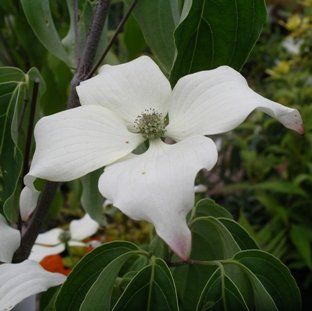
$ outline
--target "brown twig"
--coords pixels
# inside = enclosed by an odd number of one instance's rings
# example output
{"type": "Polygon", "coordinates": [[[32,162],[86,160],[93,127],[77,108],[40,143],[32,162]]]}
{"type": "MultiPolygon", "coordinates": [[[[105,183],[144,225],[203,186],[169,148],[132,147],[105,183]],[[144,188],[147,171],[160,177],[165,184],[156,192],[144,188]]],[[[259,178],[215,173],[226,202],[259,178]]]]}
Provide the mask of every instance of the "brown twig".
{"type": "Polygon", "coordinates": [[[172,267],[176,267],[186,265],[197,265],[214,266],[219,266],[222,261],[218,261],[214,260],[210,261],[205,261],[193,259],[187,259],[189,260],[181,261],[177,261],[173,262],[169,261],[169,262],[167,261],[168,266],[172,267]]]}
{"type": "Polygon", "coordinates": [[[95,11],[89,32],[87,37],[85,46],[82,53],[78,68],[71,82],[71,89],[68,108],[72,108],[77,107],[80,105],[78,96],[76,91],[76,87],[80,84],[79,83],[87,78],[87,74],[91,69],[96,52],[97,48],[106,19],[109,7],[111,0],[100,0],[95,10],[95,11]]]}
{"type": "Polygon", "coordinates": [[[36,109],[37,101],[39,92],[39,88],[40,82],[37,78],[34,82],[32,93],[31,105],[30,109],[28,126],[27,131],[26,141],[24,154],[23,169],[23,175],[24,177],[27,173],[29,169],[29,164],[31,145],[33,132],[34,128],[34,124],[36,109]]]}
{"type": "Polygon", "coordinates": [[[116,29],[116,30],[113,36],[103,52],[102,56],[101,57],[98,61],[93,67],[91,71],[87,74],[87,78],[89,78],[92,76],[103,61],[105,58],[107,54],[115,42],[119,34],[122,30],[125,23],[129,17],[131,13],[135,7],[138,1],[139,0],[133,0],[126,13],[123,17],[116,29]]]}
{"type": "Polygon", "coordinates": [[[20,262],[27,259],[38,235],[41,229],[42,225],[49,210],[50,205],[53,199],[57,189],[59,183],[51,182],[47,182],[41,194],[36,208],[32,216],[27,229],[23,235],[21,239],[21,245],[15,253],[13,258],[13,262],[20,262]]]}

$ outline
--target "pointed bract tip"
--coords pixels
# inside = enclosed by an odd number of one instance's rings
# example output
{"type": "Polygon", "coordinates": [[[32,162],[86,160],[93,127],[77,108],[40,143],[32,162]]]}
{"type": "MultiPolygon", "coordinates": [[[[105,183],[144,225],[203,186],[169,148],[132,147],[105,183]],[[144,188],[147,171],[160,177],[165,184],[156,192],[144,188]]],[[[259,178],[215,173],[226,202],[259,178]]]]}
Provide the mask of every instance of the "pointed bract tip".
{"type": "Polygon", "coordinates": [[[301,124],[294,130],[301,135],[303,135],[305,131],[304,132],[304,128],[303,124],[301,124]]]}
{"type": "Polygon", "coordinates": [[[191,234],[187,235],[189,236],[180,236],[176,238],[175,242],[171,245],[169,245],[176,254],[177,255],[185,262],[189,260],[189,258],[191,250],[191,234]]]}

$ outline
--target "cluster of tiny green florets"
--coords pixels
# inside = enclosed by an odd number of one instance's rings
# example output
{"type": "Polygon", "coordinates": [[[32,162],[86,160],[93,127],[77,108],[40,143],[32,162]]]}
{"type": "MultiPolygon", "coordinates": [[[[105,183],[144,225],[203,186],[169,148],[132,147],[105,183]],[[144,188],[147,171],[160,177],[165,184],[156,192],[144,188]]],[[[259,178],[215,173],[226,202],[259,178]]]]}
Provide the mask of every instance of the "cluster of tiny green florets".
{"type": "Polygon", "coordinates": [[[144,112],[135,119],[134,124],[136,130],[143,135],[144,138],[149,139],[153,139],[163,137],[165,132],[165,128],[164,119],[161,113],[156,112],[154,109],[146,109],[144,112]]]}

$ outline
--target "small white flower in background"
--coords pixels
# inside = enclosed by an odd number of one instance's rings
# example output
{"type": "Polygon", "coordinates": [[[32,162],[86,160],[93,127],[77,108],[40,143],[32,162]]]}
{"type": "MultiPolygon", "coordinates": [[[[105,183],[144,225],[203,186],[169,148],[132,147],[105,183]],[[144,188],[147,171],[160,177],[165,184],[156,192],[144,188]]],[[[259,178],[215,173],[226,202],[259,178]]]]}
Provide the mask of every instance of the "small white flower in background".
{"type": "MultiPolygon", "coordinates": [[[[148,57],[143,56],[128,63],[114,66],[104,65],[97,76],[83,82],[77,88],[81,107],[58,113],[41,119],[37,124],[35,130],[36,149],[30,170],[24,180],[27,188],[35,190],[33,183],[36,177],[52,181],[68,181],[79,178],[96,169],[107,166],[98,183],[100,192],[118,208],[134,220],[145,220],[154,224],[158,235],[183,259],[188,258],[191,246],[191,234],[186,222],[186,215],[194,206],[194,181],[198,171],[204,168],[210,170],[217,162],[217,149],[215,143],[205,135],[214,135],[229,131],[241,124],[254,109],[258,109],[277,119],[285,126],[303,134],[302,121],[299,112],[264,98],[250,89],[241,74],[229,67],[223,66],[213,70],[199,72],[182,77],[172,90],[169,82],[155,63],[148,57]],[[148,139],[150,148],[144,153],[136,155],[131,152],[148,139]],[[177,143],[169,145],[163,142],[162,137],[173,139],[177,143]]],[[[21,202],[22,211],[25,203],[21,202]]],[[[28,216],[32,209],[28,209],[28,216]]]]}
{"type": "Polygon", "coordinates": [[[10,310],[17,304],[26,298],[35,294],[45,291],[49,288],[62,284],[66,278],[64,275],[57,273],[52,273],[45,270],[36,262],[31,260],[26,260],[20,263],[15,264],[11,263],[14,253],[20,245],[20,240],[21,240],[19,231],[10,227],[6,222],[5,218],[0,213],[0,262],[2,262],[0,265],[0,310],[10,310]]]}
{"type": "Polygon", "coordinates": [[[291,54],[296,55],[300,54],[300,50],[303,43],[303,40],[296,40],[291,37],[289,37],[284,40],[283,39],[282,45],[286,50],[288,52],[291,54]]]}
{"type": "Polygon", "coordinates": [[[60,228],[55,228],[41,234],[39,234],[32,249],[30,254],[29,259],[34,260],[39,262],[47,256],[62,253],[66,247],[66,243],[70,246],[86,247],[88,244],[81,242],[89,237],[93,235],[98,231],[99,227],[98,223],[93,220],[87,213],[85,216],[78,220],[74,220],[70,222],[68,232],[60,228]]]}

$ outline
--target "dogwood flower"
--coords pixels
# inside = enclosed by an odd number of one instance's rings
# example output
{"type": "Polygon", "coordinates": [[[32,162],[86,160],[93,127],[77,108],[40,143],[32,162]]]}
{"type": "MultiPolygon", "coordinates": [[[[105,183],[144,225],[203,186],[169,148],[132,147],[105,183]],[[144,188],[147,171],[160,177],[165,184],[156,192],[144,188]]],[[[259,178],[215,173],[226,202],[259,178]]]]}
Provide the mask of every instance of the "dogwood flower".
{"type": "Polygon", "coordinates": [[[0,310],[11,310],[13,307],[24,299],[28,297],[46,290],[51,287],[57,286],[65,281],[65,276],[58,273],[52,273],[45,270],[36,262],[31,260],[26,260],[20,263],[15,264],[11,263],[14,253],[19,246],[21,240],[19,231],[10,227],[6,222],[4,217],[0,214],[0,296],[0,310]]]}
{"type": "Polygon", "coordinates": [[[68,232],[60,228],[55,228],[41,234],[39,234],[32,249],[30,254],[29,259],[34,260],[39,262],[47,256],[62,253],[65,249],[67,244],[71,246],[85,247],[88,244],[81,242],[89,237],[93,235],[98,231],[99,227],[98,223],[91,218],[87,213],[85,216],[78,220],[74,220],[70,222],[68,232]]]}
{"type": "Polygon", "coordinates": [[[34,191],[33,183],[36,177],[53,181],[71,181],[99,168],[107,166],[98,183],[99,191],[118,208],[134,220],[145,220],[154,224],[157,234],[183,259],[187,259],[191,246],[191,234],[186,222],[186,215],[194,205],[194,180],[199,170],[212,168],[217,160],[217,149],[213,140],[205,136],[218,134],[229,131],[241,124],[254,109],[259,109],[280,121],[283,125],[300,133],[304,132],[299,111],[278,104],[259,95],[249,88],[245,79],[234,69],[224,66],[211,70],[194,73],[181,78],[172,90],[169,82],[155,63],[148,57],[144,56],[124,64],[114,66],[104,65],[98,75],[80,83],[77,92],[82,106],[42,118],[37,124],[35,129],[36,149],[30,170],[24,181],[27,187],[34,191]],[[150,141],[148,151],[141,154],[131,153],[146,140],[150,141]],[[162,138],[174,140],[176,144],[166,144],[162,138]]]}

